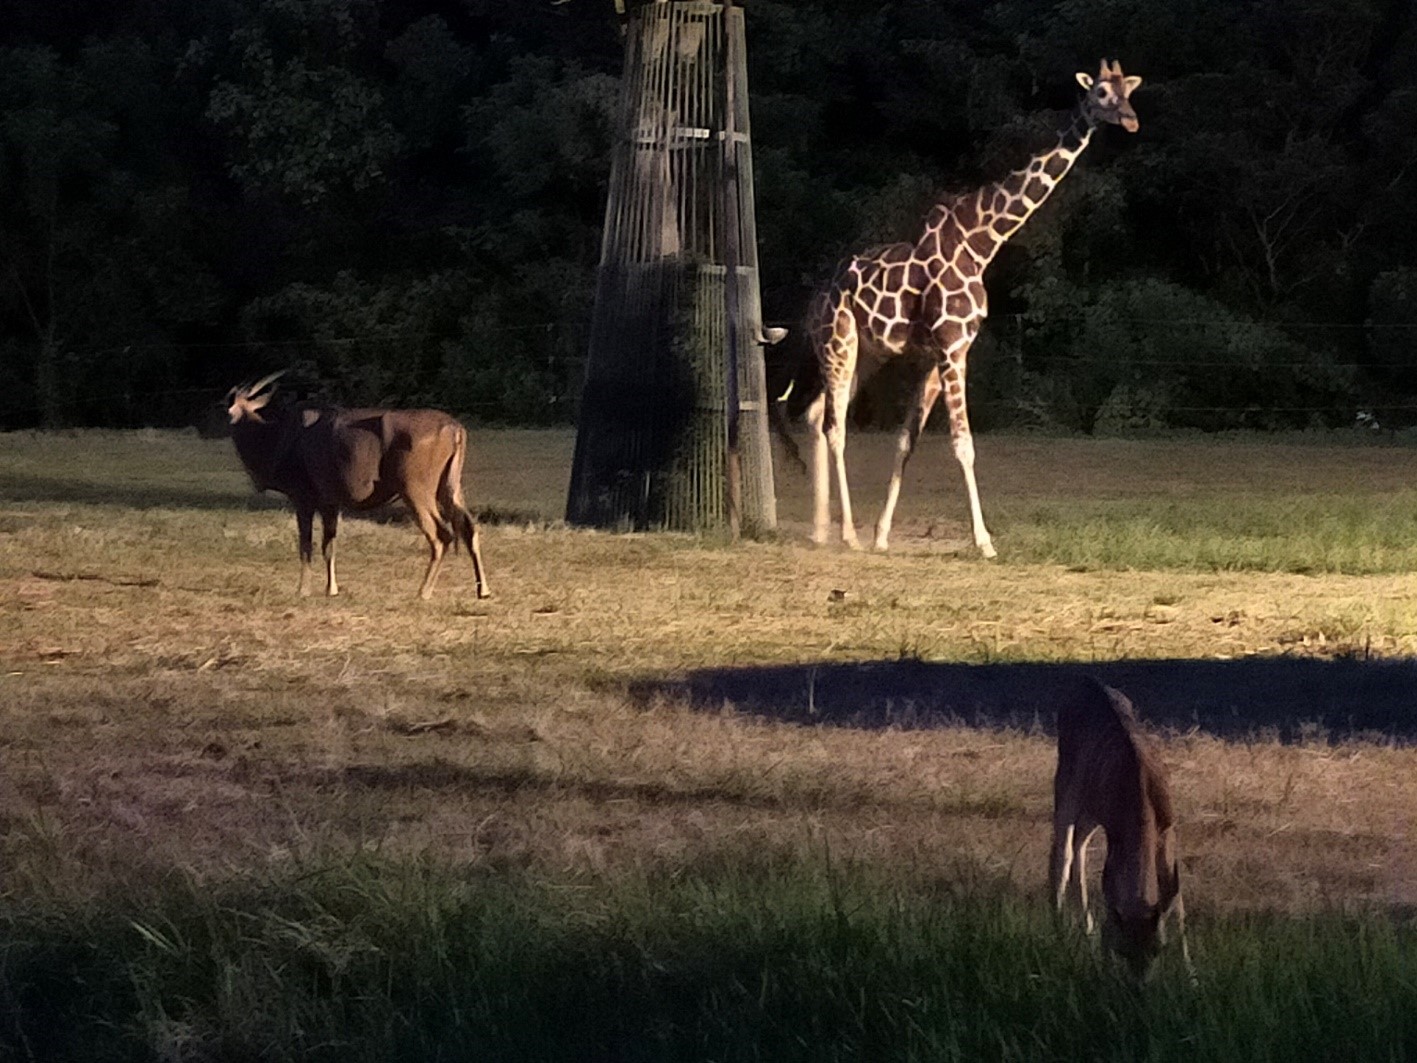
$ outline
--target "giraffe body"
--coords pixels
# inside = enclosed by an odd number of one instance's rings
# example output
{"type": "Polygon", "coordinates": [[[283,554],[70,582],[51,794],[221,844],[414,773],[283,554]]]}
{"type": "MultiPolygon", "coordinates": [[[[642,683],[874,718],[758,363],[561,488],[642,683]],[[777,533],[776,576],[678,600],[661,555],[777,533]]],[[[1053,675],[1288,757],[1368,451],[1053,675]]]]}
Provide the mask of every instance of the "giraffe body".
{"type": "Polygon", "coordinates": [[[974,542],[985,558],[996,554],[984,521],[974,471],[974,447],[968,421],[965,385],[968,352],[989,310],[983,272],[1002,246],[1046,199],[1088,144],[1095,126],[1104,121],[1134,132],[1138,122],[1127,98],[1142,79],[1123,75],[1119,64],[1102,62],[1099,78],[1080,73],[1077,80],[1087,91],[1053,146],[998,182],[941,201],[931,211],[916,242],[883,245],[853,256],[840,266],[830,285],[813,299],[806,326],[818,364],[822,389],[807,410],[814,432],[814,542],[826,542],[829,524],[830,466],[835,468],[843,542],[858,549],[845,465],[846,411],[858,383],[875,364],[915,348],[931,355],[918,382],[907,420],[899,435],[894,469],[875,535],[876,549],[886,549],[904,470],[937,398],[945,396],[954,453],[963,472],[969,496],[974,542]]]}

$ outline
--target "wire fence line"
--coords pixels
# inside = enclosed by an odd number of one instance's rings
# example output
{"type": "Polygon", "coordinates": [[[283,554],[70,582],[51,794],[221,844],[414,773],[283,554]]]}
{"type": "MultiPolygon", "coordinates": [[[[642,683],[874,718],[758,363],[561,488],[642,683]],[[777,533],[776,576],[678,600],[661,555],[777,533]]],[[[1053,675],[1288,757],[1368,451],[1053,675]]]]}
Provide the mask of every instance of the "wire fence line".
{"type": "MultiPolygon", "coordinates": [[[[231,363],[274,368],[305,360],[318,376],[322,363],[341,362],[355,374],[364,364],[357,356],[361,345],[387,352],[390,345],[439,342],[457,346],[467,367],[486,374],[499,371],[499,338],[517,337],[520,350],[536,352],[536,391],[517,402],[528,422],[573,423],[578,410],[590,322],[562,320],[493,325],[479,331],[477,344],[440,330],[393,330],[301,338],[171,342],[150,341],[66,347],[66,354],[121,370],[126,355],[157,350],[231,356],[231,363]]],[[[1108,325],[1171,331],[1261,329],[1288,336],[1345,334],[1342,358],[1328,357],[1316,349],[1312,356],[1267,359],[1221,358],[1202,350],[1197,358],[1127,352],[1123,364],[1132,373],[1199,370],[1271,373],[1324,371],[1356,376],[1410,373],[1417,382],[1417,322],[1368,323],[1301,321],[1244,321],[1198,318],[1113,317],[1108,325]],[[1387,357],[1354,358],[1352,351],[1376,349],[1375,338],[1381,338],[1387,357]]],[[[239,380],[219,378],[215,384],[140,388],[68,386],[63,399],[77,409],[116,400],[135,416],[160,407],[165,423],[210,421],[225,391],[239,380]]],[[[1079,346],[1047,350],[1032,329],[1083,323],[1084,315],[1063,313],[1041,322],[1021,314],[995,315],[990,327],[999,355],[1039,376],[1106,366],[1106,360],[1079,346]]],[[[1256,403],[1252,395],[1233,403],[1155,402],[1151,410],[1157,414],[1220,414],[1262,411],[1286,415],[1334,415],[1351,405],[1352,413],[1377,407],[1388,417],[1417,422],[1417,398],[1394,392],[1391,401],[1373,397],[1371,388],[1343,404],[1290,402],[1256,403]]],[[[419,394],[478,420],[506,421],[507,398],[441,392],[438,374],[418,384],[419,394]]],[[[398,367],[383,365],[371,349],[368,376],[397,376],[398,367]]],[[[33,416],[41,411],[37,402],[18,402],[12,393],[8,408],[33,416]]],[[[780,357],[806,357],[801,342],[780,357]]],[[[201,374],[210,380],[221,371],[209,362],[201,374]]],[[[793,329],[796,321],[771,322],[793,329]]],[[[1008,400],[993,396],[993,403],[1006,406],[1008,400]]],[[[336,372],[324,383],[339,383],[336,372]]]]}
{"type": "MultiPolygon", "coordinates": [[[[325,336],[291,339],[267,339],[234,341],[148,342],[78,345],[69,345],[64,349],[77,353],[121,353],[142,350],[170,349],[175,350],[200,350],[209,349],[252,350],[289,347],[308,347],[326,344],[351,344],[373,342],[407,341],[433,338],[452,339],[451,335],[445,331],[425,330],[391,330],[366,332],[351,336],[325,336]]],[[[495,326],[478,330],[483,334],[535,332],[554,333],[568,326],[563,322],[543,322],[530,324],[495,326]]],[[[589,331],[589,323],[575,323],[575,328],[589,331]]]]}
{"type": "MultiPolygon", "coordinates": [[[[67,345],[65,349],[77,353],[121,353],[142,350],[166,349],[177,350],[249,350],[308,347],[326,344],[344,345],[361,343],[410,341],[434,338],[449,340],[456,338],[444,330],[404,330],[368,331],[353,335],[317,336],[303,338],[206,341],[157,341],[67,345]]],[[[1168,318],[1144,316],[1109,317],[1109,322],[1117,324],[1196,328],[1286,330],[1319,330],[1374,334],[1391,333],[1417,335],[1417,322],[1327,322],[1303,320],[1253,320],[1218,318],[1168,318]]],[[[479,336],[524,333],[557,334],[568,330],[588,335],[590,321],[545,321],[479,327],[479,336]]],[[[1006,322],[1015,329],[1040,324],[1025,313],[993,314],[993,323],[1006,322]]],[[[1050,315],[1048,323],[1086,320],[1085,314],[1079,313],[1050,315]]],[[[774,319],[764,324],[791,330],[800,326],[800,322],[786,319],[774,319]]]]}

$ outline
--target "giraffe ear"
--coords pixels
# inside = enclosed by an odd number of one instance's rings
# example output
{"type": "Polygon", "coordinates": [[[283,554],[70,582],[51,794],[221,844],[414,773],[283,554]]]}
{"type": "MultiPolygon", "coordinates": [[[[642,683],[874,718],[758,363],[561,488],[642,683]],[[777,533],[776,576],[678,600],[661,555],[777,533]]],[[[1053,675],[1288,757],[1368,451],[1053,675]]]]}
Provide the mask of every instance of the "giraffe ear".
{"type": "Polygon", "coordinates": [[[1085,72],[1077,72],[1075,76],[1078,82],[1084,90],[1090,90],[1094,83],[1093,76],[1085,72]]]}
{"type": "Polygon", "coordinates": [[[1124,78],[1124,95],[1130,95],[1142,82],[1142,77],[1138,76],[1128,76],[1124,78]]]}

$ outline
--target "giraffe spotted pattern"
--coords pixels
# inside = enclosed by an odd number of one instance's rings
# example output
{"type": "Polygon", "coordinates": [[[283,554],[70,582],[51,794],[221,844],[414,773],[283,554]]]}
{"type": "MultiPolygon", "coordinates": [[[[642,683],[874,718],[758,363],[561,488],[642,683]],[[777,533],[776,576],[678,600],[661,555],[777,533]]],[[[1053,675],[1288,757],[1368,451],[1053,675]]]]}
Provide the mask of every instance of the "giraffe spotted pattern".
{"type": "Polygon", "coordinates": [[[1086,92],[1051,148],[999,181],[962,195],[949,197],[932,208],[917,240],[874,247],[847,260],[811,304],[806,327],[819,365],[822,392],[808,409],[814,429],[814,541],[826,541],[829,521],[828,451],[835,467],[841,511],[843,541],[857,547],[845,467],[845,413],[858,381],[858,355],[863,339],[881,360],[913,349],[931,353],[933,363],[920,382],[901,436],[885,506],[876,527],[875,547],[886,549],[903,471],[937,398],[945,396],[954,451],[961,465],[969,494],[975,544],[987,558],[996,555],[982,515],[974,472],[974,449],[968,422],[965,383],[968,352],[989,310],[983,274],[995,255],[1051,193],[1088,144],[1098,123],[1117,124],[1134,133],[1139,124],[1128,98],[1142,79],[1124,76],[1119,64],[1103,61],[1097,79],[1082,72],[1076,76],[1086,92]]]}

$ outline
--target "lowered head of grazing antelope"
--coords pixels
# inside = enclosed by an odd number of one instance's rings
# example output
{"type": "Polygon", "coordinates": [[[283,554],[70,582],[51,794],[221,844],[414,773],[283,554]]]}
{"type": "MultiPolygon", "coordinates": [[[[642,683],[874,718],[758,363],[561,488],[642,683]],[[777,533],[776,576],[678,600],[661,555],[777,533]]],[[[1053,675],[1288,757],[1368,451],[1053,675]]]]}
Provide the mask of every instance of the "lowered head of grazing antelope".
{"type": "Polygon", "coordinates": [[[1088,842],[1099,828],[1105,833],[1107,848],[1101,883],[1106,909],[1102,935],[1104,943],[1126,961],[1137,977],[1145,977],[1165,941],[1165,922],[1174,915],[1185,965],[1191,967],[1185,935],[1174,817],[1166,770],[1140,730],[1131,702],[1121,692],[1088,678],[1060,702],[1057,725],[1058,747],[1050,884],[1058,911],[1062,911],[1071,891],[1090,933],[1094,926],[1087,906],[1085,856],[1088,842]]]}
{"type": "Polygon", "coordinates": [[[462,481],[467,435],[461,423],[440,410],[345,409],[273,402],[277,372],[253,384],[233,388],[227,398],[231,434],[239,456],[257,490],[275,490],[288,496],[296,510],[301,564],[300,594],[308,594],[313,550],[313,518],[317,511],[322,517],[322,552],[326,563],[328,596],[339,594],[334,563],[339,511],[370,509],[402,497],[429,544],[430,560],[418,595],[429,598],[447,546],[465,545],[472,559],[477,598],[488,597],[477,523],[463,502],[462,481]]]}

